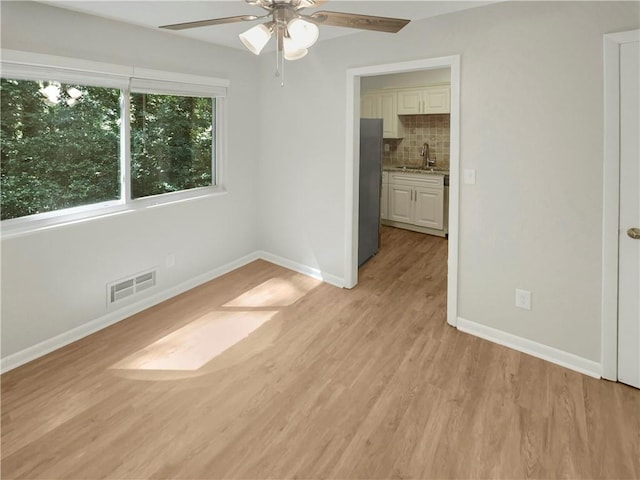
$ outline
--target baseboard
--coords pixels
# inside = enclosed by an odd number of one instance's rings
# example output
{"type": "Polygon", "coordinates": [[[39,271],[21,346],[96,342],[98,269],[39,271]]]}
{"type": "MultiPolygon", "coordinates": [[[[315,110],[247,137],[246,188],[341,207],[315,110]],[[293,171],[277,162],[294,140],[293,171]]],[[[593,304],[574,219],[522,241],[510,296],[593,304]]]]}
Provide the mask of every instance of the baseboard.
{"type": "Polygon", "coordinates": [[[600,364],[576,355],[527,339],[471,321],[458,317],[457,320],[457,328],[461,331],[521,352],[550,362],[581,373],[596,378],[601,378],[602,369],[600,364]]]}
{"type": "Polygon", "coordinates": [[[174,286],[107,314],[42,342],[0,359],[0,373],[4,373],[98,331],[171,298],[261,258],[257,251],[174,286]]]}
{"type": "Polygon", "coordinates": [[[0,373],[4,373],[98,331],[153,306],[243,266],[258,259],[262,259],[269,262],[340,287],[344,287],[344,280],[336,276],[324,273],[319,270],[264,251],[257,251],[250,254],[148,297],[102,316],[68,331],[0,359],[0,373]]]}
{"type": "Polygon", "coordinates": [[[437,229],[401,222],[395,221],[388,219],[384,219],[380,221],[382,225],[390,226],[427,234],[442,237],[446,237],[448,234],[448,230],[447,226],[442,229],[437,229]]]}
{"type": "Polygon", "coordinates": [[[305,265],[265,251],[259,251],[257,253],[261,259],[283,267],[320,280],[340,288],[344,288],[345,283],[344,279],[322,271],[316,268],[305,265]]]}

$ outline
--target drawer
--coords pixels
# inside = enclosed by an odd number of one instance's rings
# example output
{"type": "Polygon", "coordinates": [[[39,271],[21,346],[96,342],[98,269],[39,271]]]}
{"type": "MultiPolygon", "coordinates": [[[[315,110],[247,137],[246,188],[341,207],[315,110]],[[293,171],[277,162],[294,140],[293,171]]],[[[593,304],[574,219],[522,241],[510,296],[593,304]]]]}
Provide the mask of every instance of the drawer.
{"type": "Polygon", "coordinates": [[[428,186],[441,191],[444,187],[444,175],[430,174],[415,174],[407,173],[389,172],[389,184],[397,184],[415,186],[428,186]]]}

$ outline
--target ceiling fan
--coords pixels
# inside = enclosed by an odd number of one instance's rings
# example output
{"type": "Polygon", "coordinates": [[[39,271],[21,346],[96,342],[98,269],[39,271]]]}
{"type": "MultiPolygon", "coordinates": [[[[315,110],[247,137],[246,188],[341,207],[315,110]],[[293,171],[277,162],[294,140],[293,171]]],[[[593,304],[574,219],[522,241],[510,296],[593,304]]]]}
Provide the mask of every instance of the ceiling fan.
{"type": "Polygon", "coordinates": [[[317,41],[319,34],[319,25],[343,27],[392,33],[396,33],[409,23],[409,20],[386,17],[327,11],[319,11],[306,15],[300,12],[306,8],[319,6],[327,0],[245,0],[248,4],[262,8],[269,13],[262,16],[244,15],[164,25],[158,28],[173,30],[179,30],[239,22],[267,19],[264,23],[256,25],[239,35],[241,41],[248,50],[258,56],[275,32],[277,43],[277,62],[279,65],[279,57],[290,61],[300,59],[308,53],[308,49],[317,41]]]}

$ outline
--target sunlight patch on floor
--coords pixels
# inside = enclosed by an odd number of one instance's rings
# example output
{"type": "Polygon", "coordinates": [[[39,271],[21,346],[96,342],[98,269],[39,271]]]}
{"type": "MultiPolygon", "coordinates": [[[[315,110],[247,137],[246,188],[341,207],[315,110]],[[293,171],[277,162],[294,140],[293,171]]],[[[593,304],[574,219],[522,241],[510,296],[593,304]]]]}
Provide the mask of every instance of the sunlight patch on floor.
{"type": "Polygon", "coordinates": [[[276,277],[266,281],[223,305],[223,307],[282,307],[291,305],[297,301],[322,282],[319,280],[302,275],[294,275],[287,278],[276,277]]]}
{"type": "Polygon", "coordinates": [[[193,371],[199,369],[220,354],[249,335],[255,330],[273,317],[278,311],[226,312],[215,311],[207,314],[142,349],[113,365],[111,369],[140,370],[172,370],[193,371]]]}

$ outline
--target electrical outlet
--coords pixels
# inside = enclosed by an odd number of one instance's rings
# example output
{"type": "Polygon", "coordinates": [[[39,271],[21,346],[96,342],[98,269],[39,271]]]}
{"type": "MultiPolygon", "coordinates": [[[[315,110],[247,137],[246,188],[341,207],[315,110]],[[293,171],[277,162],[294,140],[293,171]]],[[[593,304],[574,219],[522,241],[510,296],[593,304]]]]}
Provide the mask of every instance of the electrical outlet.
{"type": "Polygon", "coordinates": [[[527,310],[531,310],[531,292],[526,290],[516,289],[516,296],[515,303],[516,307],[527,310]]]}
{"type": "Polygon", "coordinates": [[[175,253],[174,255],[173,253],[166,256],[165,264],[167,268],[171,268],[171,267],[175,266],[175,253]]]}
{"type": "Polygon", "coordinates": [[[390,150],[390,145],[387,143],[385,143],[384,146],[384,150],[385,152],[389,152],[390,150]]]}

